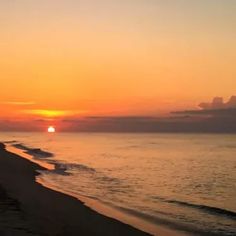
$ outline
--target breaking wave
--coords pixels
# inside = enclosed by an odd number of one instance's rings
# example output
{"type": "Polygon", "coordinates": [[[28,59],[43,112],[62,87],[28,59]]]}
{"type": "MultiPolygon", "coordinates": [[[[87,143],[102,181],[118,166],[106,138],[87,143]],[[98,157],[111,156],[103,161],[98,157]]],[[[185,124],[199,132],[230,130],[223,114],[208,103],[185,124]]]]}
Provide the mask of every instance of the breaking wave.
{"type": "Polygon", "coordinates": [[[12,146],[19,149],[24,150],[24,152],[33,156],[33,157],[40,158],[49,158],[54,156],[54,154],[43,150],[39,148],[31,148],[24,145],[20,143],[17,143],[13,142],[12,146]]]}

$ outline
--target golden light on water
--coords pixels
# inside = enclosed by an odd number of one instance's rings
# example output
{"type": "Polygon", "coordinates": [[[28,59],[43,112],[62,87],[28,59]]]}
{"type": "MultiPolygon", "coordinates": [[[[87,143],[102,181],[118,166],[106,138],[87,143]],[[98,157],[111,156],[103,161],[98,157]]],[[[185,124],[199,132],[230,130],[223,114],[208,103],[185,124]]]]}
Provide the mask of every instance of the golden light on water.
{"type": "Polygon", "coordinates": [[[54,128],[56,127],[50,126],[48,128],[48,133],[55,133],[56,129],[54,128]]]}

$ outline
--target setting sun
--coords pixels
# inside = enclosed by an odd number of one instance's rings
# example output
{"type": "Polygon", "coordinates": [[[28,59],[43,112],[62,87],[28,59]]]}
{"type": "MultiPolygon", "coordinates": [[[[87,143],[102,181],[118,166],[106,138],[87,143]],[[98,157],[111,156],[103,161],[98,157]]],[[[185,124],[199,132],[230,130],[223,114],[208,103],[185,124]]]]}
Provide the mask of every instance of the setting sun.
{"type": "Polygon", "coordinates": [[[54,133],[56,131],[55,128],[56,127],[50,126],[48,128],[48,133],[54,133]]]}

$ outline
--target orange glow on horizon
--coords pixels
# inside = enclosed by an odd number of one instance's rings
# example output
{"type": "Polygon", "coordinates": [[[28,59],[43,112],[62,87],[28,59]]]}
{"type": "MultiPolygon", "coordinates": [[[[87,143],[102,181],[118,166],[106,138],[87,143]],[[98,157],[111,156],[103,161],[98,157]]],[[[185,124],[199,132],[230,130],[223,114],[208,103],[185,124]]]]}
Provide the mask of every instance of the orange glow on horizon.
{"type": "Polygon", "coordinates": [[[58,117],[69,115],[70,113],[69,111],[57,110],[48,110],[40,109],[36,109],[34,110],[26,110],[25,113],[35,115],[37,115],[49,118],[58,117]]]}
{"type": "Polygon", "coordinates": [[[23,110],[19,112],[22,114],[26,114],[33,115],[33,116],[45,119],[63,118],[70,116],[80,115],[88,113],[88,111],[86,110],[76,110],[70,109],[72,110],[63,110],[45,109],[30,109],[28,110],[23,110]]]}

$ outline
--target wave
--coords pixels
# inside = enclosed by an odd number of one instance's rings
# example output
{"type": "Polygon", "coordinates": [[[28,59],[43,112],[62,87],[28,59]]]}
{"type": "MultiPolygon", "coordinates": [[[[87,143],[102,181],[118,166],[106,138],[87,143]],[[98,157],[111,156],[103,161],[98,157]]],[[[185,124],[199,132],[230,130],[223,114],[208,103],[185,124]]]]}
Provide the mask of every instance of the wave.
{"type": "MultiPolygon", "coordinates": [[[[121,211],[127,214],[135,217],[140,218],[152,224],[157,225],[161,225],[168,226],[170,229],[179,230],[186,233],[190,233],[190,235],[213,236],[217,236],[228,235],[227,232],[210,232],[209,230],[202,228],[194,227],[182,222],[182,223],[169,218],[166,214],[167,213],[159,211],[160,216],[159,217],[155,216],[136,210],[124,207],[116,206],[112,205],[114,204],[108,204],[110,205],[116,209],[121,211]]],[[[229,234],[232,235],[234,234],[229,234]]]]}
{"type": "Polygon", "coordinates": [[[64,164],[65,166],[66,167],[70,169],[77,169],[81,171],[93,172],[97,172],[96,171],[94,168],[86,166],[87,165],[72,163],[67,163],[69,164],[64,164]]]}
{"type": "Polygon", "coordinates": [[[181,201],[173,200],[166,200],[166,202],[171,203],[177,204],[180,205],[197,209],[208,212],[209,213],[214,214],[223,215],[230,218],[236,218],[236,212],[235,212],[228,210],[216,207],[215,207],[204,205],[195,204],[181,201]]]}
{"type": "Polygon", "coordinates": [[[165,199],[164,197],[155,196],[152,198],[159,200],[163,202],[180,205],[186,207],[193,208],[198,210],[205,211],[206,212],[214,215],[215,214],[224,216],[230,218],[236,218],[236,212],[221,208],[217,207],[207,206],[209,205],[198,204],[192,203],[176,200],[165,199]]]}
{"type": "Polygon", "coordinates": [[[96,179],[99,179],[101,181],[107,182],[111,182],[116,181],[116,182],[120,181],[120,179],[112,177],[106,176],[101,176],[96,179]]]}
{"type": "Polygon", "coordinates": [[[68,171],[75,169],[81,171],[91,172],[93,173],[97,171],[93,168],[89,167],[85,165],[72,163],[63,163],[55,160],[51,160],[47,162],[53,165],[54,165],[55,170],[50,170],[51,173],[61,174],[66,175],[70,175],[72,174],[68,171]]]}
{"type": "Polygon", "coordinates": [[[18,149],[22,150],[26,153],[34,157],[35,158],[44,159],[50,164],[54,165],[54,170],[46,171],[49,172],[62,175],[70,175],[70,173],[68,171],[75,169],[80,171],[95,172],[97,171],[95,169],[82,164],[72,163],[65,163],[52,159],[47,159],[55,156],[54,155],[54,154],[50,152],[42,150],[43,149],[37,148],[32,148],[27,146],[23,144],[18,142],[19,141],[11,140],[13,141],[9,141],[5,142],[5,143],[9,144],[14,147],[18,149]]]}
{"type": "Polygon", "coordinates": [[[17,141],[16,140],[12,140],[10,141],[5,141],[2,143],[9,144],[17,143],[17,141]]]}
{"type": "Polygon", "coordinates": [[[41,148],[30,148],[20,143],[13,143],[12,146],[19,149],[24,150],[24,152],[33,156],[33,157],[40,158],[49,158],[54,156],[54,154],[40,149],[41,148]]]}

